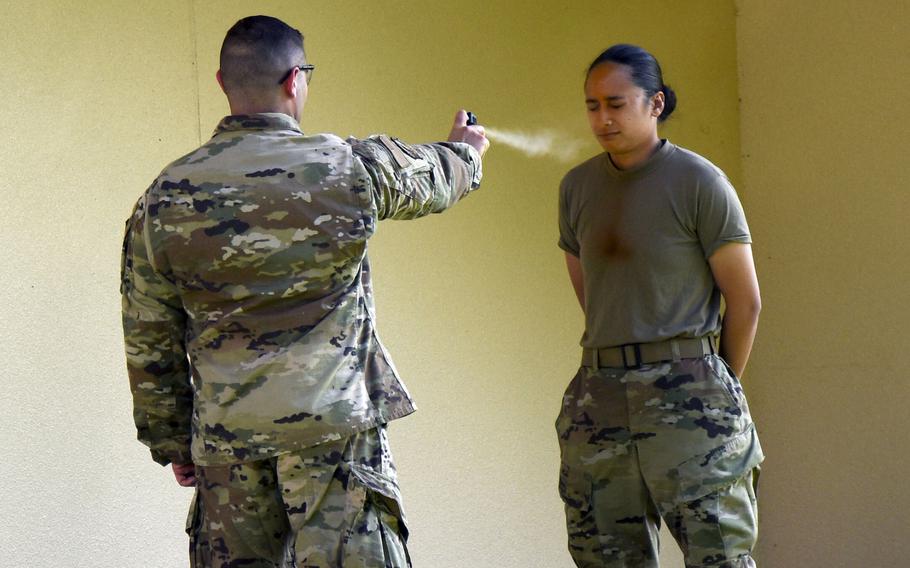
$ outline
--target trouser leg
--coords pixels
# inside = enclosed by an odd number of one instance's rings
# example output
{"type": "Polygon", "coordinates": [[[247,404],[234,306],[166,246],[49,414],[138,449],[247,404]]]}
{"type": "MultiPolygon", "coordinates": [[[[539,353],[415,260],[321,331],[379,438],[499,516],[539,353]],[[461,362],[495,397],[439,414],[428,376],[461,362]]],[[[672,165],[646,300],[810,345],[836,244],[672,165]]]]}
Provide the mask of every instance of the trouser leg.
{"type": "Polygon", "coordinates": [[[631,453],[612,458],[611,475],[589,481],[583,476],[569,476],[569,484],[580,483],[582,487],[565,487],[566,495],[575,495],[579,501],[567,500],[565,505],[570,552],[576,565],[581,568],[621,567],[636,568],[656,567],[658,560],[658,536],[661,521],[656,508],[638,471],[637,456],[633,445],[631,453]]]}
{"type": "Polygon", "coordinates": [[[674,536],[683,552],[687,567],[742,568],[755,568],[755,563],[751,556],[757,536],[757,508],[753,472],[749,473],[731,485],[689,502],[682,503],[665,514],[669,530],[674,536]]]}
{"type": "Polygon", "coordinates": [[[226,466],[197,467],[197,500],[194,504],[195,513],[189,527],[191,567],[196,568],[215,568],[239,566],[254,568],[273,568],[286,566],[285,551],[289,528],[283,504],[278,495],[273,459],[226,466]]]}
{"type": "Polygon", "coordinates": [[[740,383],[718,356],[647,366],[634,370],[582,368],[567,388],[557,426],[562,457],[560,489],[566,508],[570,550],[578,566],[656,566],[657,508],[664,516],[686,552],[687,566],[753,567],[750,554],[756,535],[755,495],[748,475],[764,458],[740,383]],[[640,506],[645,502],[644,513],[629,512],[621,523],[615,521],[622,507],[640,506]],[[647,534],[654,545],[647,549],[640,535],[647,534]],[[633,480],[645,484],[640,491],[633,489],[633,480]],[[637,532],[630,529],[644,519],[637,532]]]}
{"type": "Polygon", "coordinates": [[[762,460],[763,456],[747,402],[738,380],[719,357],[710,356],[697,359],[686,359],[672,364],[658,365],[628,375],[625,380],[629,386],[632,430],[641,437],[637,444],[641,459],[643,477],[669,528],[679,543],[689,567],[709,566],[731,568],[755,566],[750,554],[757,536],[757,509],[753,484],[753,471],[762,460]]]}
{"type": "Polygon", "coordinates": [[[565,506],[569,550],[577,566],[584,568],[617,567],[644,568],[657,566],[659,519],[656,507],[641,476],[639,458],[634,435],[629,429],[626,388],[622,381],[623,372],[607,369],[596,371],[581,369],[567,389],[556,426],[560,442],[562,460],[559,487],[565,506]]]}
{"type": "Polygon", "coordinates": [[[299,568],[404,568],[410,567],[406,545],[407,533],[395,472],[384,427],[357,434],[337,443],[323,445],[278,459],[278,475],[292,530],[295,535],[294,553],[299,568]]]}

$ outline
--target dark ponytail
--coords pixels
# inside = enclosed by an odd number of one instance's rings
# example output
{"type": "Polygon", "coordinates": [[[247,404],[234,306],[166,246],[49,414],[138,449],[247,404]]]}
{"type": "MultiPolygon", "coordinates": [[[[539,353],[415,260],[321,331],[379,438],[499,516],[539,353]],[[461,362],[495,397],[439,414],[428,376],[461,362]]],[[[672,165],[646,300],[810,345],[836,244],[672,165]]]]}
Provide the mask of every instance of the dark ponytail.
{"type": "Polygon", "coordinates": [[[616,44],[601,53],[589,66],[586,74],[586,78],[597,65],[609,62],[628,66],[633,83],[645,91],[647,97],[652,97],[659,92],[663,92],[665,101],[663,110],[657,121],[662,123],[673,113],[677,104],[677,95],[668,85],[664,84],[660,65],[654,56],[642,48],[634,45],[626,44],[616,44]]]}
{"type": "Polygon", "coordinates": [[[665,101],[663,110],[658,118],[658,122],[664,122],[674,111],[677,104],[677,97],[675,91],[668,85],[664,84],[661,89],[664,94],[665,101]]]}

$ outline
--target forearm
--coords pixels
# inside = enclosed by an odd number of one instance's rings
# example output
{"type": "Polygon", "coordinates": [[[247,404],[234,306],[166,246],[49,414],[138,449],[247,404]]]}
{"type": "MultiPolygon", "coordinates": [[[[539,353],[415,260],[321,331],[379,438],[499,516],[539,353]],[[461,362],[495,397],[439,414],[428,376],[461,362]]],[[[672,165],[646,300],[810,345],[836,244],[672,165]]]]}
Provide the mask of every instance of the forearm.
{"type": "Polygon", "coordinates": [[[439,161],[439,169],[444,173],[447,185],[449,185],[462,196],[479,187],[482,177],[482,158],[478,151],[469,144],[461,142],[439,142],[439,143],[424,145],[430,148],[437,154],[439,161]]]}
{"type": "Polygon", "coordinates": [[[481,159],[479,153],[468,144],[448,142],[410,146],[384,136],[377,136],[362,140],[350,140],[355,154],[359,159],[371,187],[379,219],[412,219],[446,210],[479,186],[482,175],[481,159]]]}
{"type": "Polygon", "coordinates": [[[566,251],[565,258],[569,277],[582,311],[585,312],[585,295],[583,271],[579,257],[566,251]]]}
{"type": "Polygon", "coordinates": [[[580,306],[583,313],[585,312],[585,302],[584,289],[583,284],[579,284],[581,285],[573,286],[580,306]]]}
{"type": "MultiPolygon", "coordinates": [[[[419,215],[442,212],[453,206],[479,186],[482,175],[481,160],[479,154],[469,144],[446,142],[412,146],[431,167],[431,173],[428,177],[426,187],[427,191],[426,200],[419,208],[419,215]]],[[[418,187],[424,184],[419,181],[415,180],[418,187]]]]}
{"type": "Polygon", "coordinates": [[[752,348],[758,325],[760,307],[753,303],[738,305],[728,305],[723,319],[720,346],[720,353],[740,379],[743,376],[752,348]]]}
{"type": "Polygon", "coordinates": [[[190,446],[193,397],[189,368],[182,342],[176,331],[169,323],[135,320],[124,314],[124,326],[128,373],[133,402],[133,415],[137,430],[137,438],[150,449],[154,460],[159,463],[187,463],[191,461],[190,446]]]}

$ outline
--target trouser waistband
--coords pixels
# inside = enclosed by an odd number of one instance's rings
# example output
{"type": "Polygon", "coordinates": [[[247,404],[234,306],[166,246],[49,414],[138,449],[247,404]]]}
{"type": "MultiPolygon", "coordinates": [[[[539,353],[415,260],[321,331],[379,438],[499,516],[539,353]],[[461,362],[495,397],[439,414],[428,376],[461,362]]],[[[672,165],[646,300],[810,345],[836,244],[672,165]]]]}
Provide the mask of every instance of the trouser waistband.
{"type": "Polygon", "coordinates": [[[582,366],[596,368],[607,367],[614,367],[630,369],[635,369],[647,364],[669,361],[677,361],[688,358],[698,358],[717,353],[714,336],[704,336],[699,338],[675,339],[651,343],[636,343],[613,347],[596,349],[584,348],[582,358],[582,366]]]}

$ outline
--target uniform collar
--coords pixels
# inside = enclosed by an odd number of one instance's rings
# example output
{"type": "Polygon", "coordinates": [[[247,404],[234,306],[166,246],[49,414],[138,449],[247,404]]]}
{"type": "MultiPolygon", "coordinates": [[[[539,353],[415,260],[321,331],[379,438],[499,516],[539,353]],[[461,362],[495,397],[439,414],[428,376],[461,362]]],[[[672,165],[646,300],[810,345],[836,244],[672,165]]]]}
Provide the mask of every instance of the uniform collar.
{"type": "Polygon", "coordinates": [[[215,130],[214,134],[219,134],[224,132],[247,131],[276,130],[290,130],[302,135],[299,124],[294,118],[286,114],[280,113],[257,113],[259,114],[241,115],[232,115],[224,117],[219,123],[215,130]]]}

